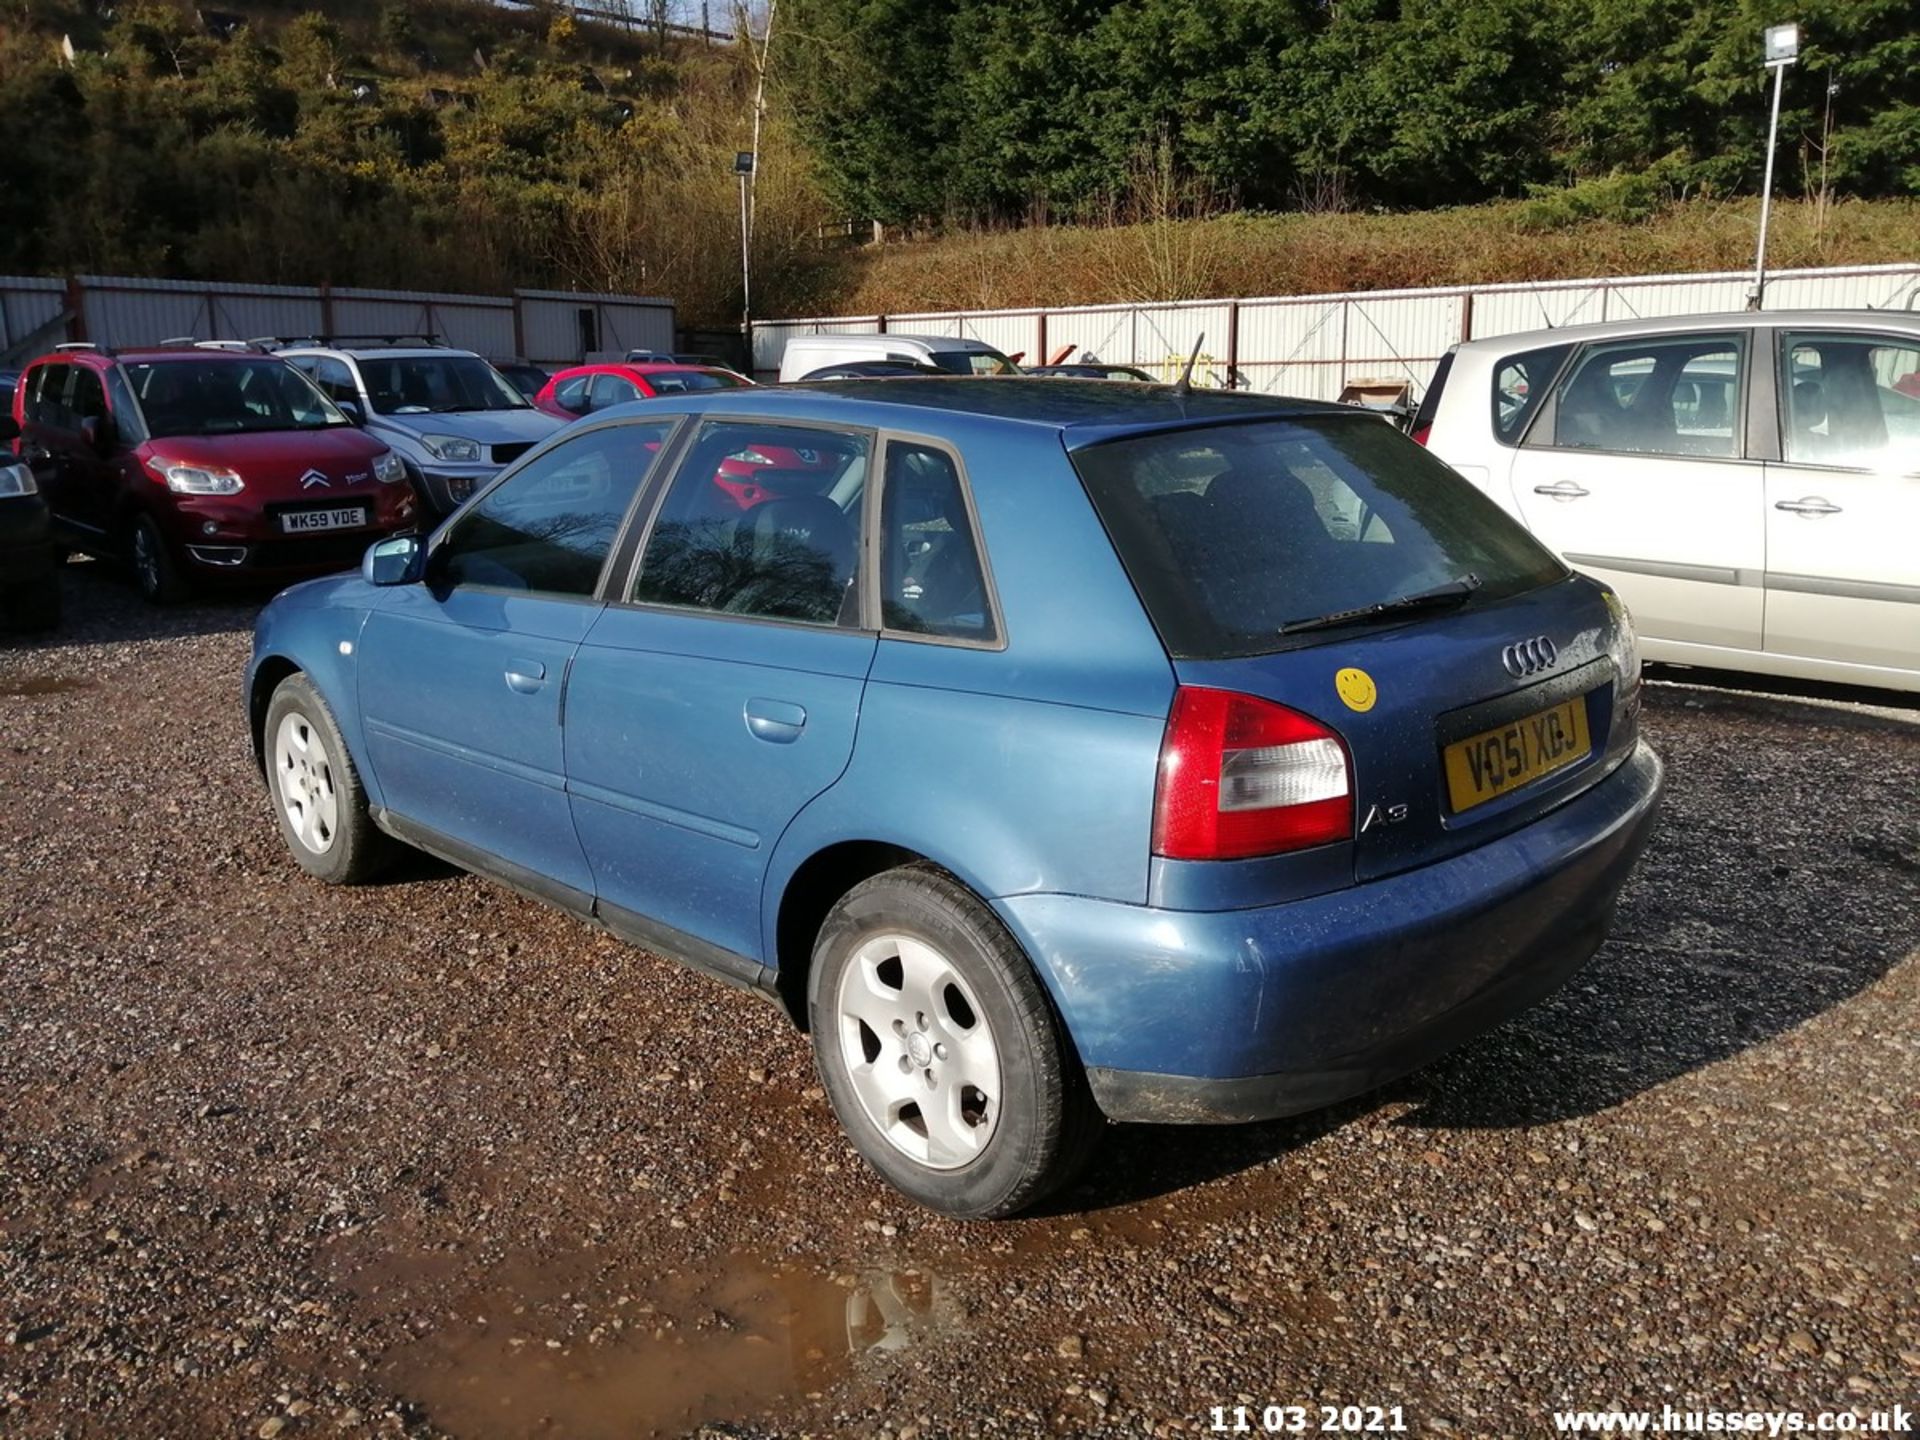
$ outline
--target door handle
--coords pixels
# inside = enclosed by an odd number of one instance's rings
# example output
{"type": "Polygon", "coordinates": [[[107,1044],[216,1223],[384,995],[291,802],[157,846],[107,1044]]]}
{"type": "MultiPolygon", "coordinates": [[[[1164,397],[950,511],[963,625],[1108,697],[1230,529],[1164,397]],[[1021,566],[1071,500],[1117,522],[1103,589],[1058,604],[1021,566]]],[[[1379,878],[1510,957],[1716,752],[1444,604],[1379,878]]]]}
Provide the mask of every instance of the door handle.
{"type": "Polygon", "coordinates": [[[1591,492],[1573,481],[1562,481],[1551,485],[1534,486],[1534,493],[1559,499],[1575,499],[1588,496],[1591,492]]]}
{"type": "Polygon", "coordinates": [[[1774,505],[1777,510],[1803,515],[1820,516],[1841,513],[1843,508],[1828,502],[1824,497],[1812,496],[1795,501],[1779,501],[1774,505]]]}
{"type": "Polygon", "coordinates": [[[525,660],[509,660],[505,672],[505,680],[509,688],[520,694],[534,694],[546,684],[546,667],[537,661],[525,660]]]}
{"type": "Polygon", "coordinates": [[[791,743],[799,738],[806,724],[807,714],[803,707],[789,702],[759,698],[749,699],[744,708],[744,717],[749,731],[757,738],[770,743],[784,744],[791,743]]]}

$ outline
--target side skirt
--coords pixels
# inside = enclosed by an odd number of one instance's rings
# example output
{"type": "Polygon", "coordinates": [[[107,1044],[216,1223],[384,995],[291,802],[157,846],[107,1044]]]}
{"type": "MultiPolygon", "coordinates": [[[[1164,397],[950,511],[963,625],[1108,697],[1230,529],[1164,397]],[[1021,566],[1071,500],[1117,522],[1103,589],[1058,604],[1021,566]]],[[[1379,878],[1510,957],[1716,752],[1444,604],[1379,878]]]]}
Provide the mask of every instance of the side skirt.
{"type": "Polygon", "coordinates": [[[785,1010],[778,990],[776,969],[619,906],[597,901],[594,896],[422,825],[383,807],[372,807],[369,814],[380,829],[404,843],[528,897],[558,907],[577,918],[607,930],[621,940],[766,999],[785,1010]]]}

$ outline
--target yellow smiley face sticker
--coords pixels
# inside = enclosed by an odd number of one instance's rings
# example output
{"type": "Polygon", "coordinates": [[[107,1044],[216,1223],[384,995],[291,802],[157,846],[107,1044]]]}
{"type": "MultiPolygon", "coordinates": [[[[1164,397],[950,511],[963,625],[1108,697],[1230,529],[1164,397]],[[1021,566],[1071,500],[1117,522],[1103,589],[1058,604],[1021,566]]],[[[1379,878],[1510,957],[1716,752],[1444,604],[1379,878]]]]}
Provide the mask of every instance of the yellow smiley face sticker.
{"type": "Polygon", "coordinates": [[[1340,699],[1349,708],[1357,712],[1368,712],[1377,701],[1377,689],[1374,681],[1368,673],[1358,668],[1343,668],[1335,674],[1335,689],[1340,699]]]}

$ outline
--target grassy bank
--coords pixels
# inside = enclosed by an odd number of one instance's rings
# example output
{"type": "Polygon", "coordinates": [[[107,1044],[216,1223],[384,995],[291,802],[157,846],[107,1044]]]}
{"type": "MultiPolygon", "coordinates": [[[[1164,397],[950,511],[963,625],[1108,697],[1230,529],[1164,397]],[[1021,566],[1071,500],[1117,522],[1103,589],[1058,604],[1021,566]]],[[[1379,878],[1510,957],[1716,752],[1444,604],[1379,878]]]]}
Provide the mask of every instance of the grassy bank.
{"type": "MultiPolygon", "coordinates": [[[[1752,263],[1758,201],[1677,203],[1634,221],[1587,217],[1551,199],[1409,214],[1233,216],[1108,228],[1053,227],[899,243],[850,251],[807,273],[797,294],[766,297],[763,314],[885,313],[1303,293],[1623,275],[1740,269],[1752,263]]],[[[1920,260],[1920,203],[1909,201],[1841,201],[1821,211],[1810,202],[1775,205],[1768,263],[1775,268],[1920,260]]]]}

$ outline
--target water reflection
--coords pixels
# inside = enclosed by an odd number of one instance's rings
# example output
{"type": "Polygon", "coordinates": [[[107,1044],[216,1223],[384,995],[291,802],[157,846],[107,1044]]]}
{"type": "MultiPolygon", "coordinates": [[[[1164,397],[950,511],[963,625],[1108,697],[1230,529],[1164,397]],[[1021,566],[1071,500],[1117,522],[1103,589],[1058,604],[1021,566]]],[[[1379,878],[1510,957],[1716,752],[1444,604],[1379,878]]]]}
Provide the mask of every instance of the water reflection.
{"type": "Polygon", "coordinates": [[[582,1439],[680,1435],[702,1424],[751,1420],[786,1402],[817,1397],[858,1367],[958,1330],[964,1316],[957,1291],[940,1277],[917,1271],[830,1275],[803,1269],[738,1269],[719,1275],[675,1274],[622,1295],[570,1293],[535,1304],[517,1287],[465,1300],[457,1319],[391,1355],[383,1368],[386,1385],[440,1430],[477,1440],[559,1434],[582,1439]]]}

